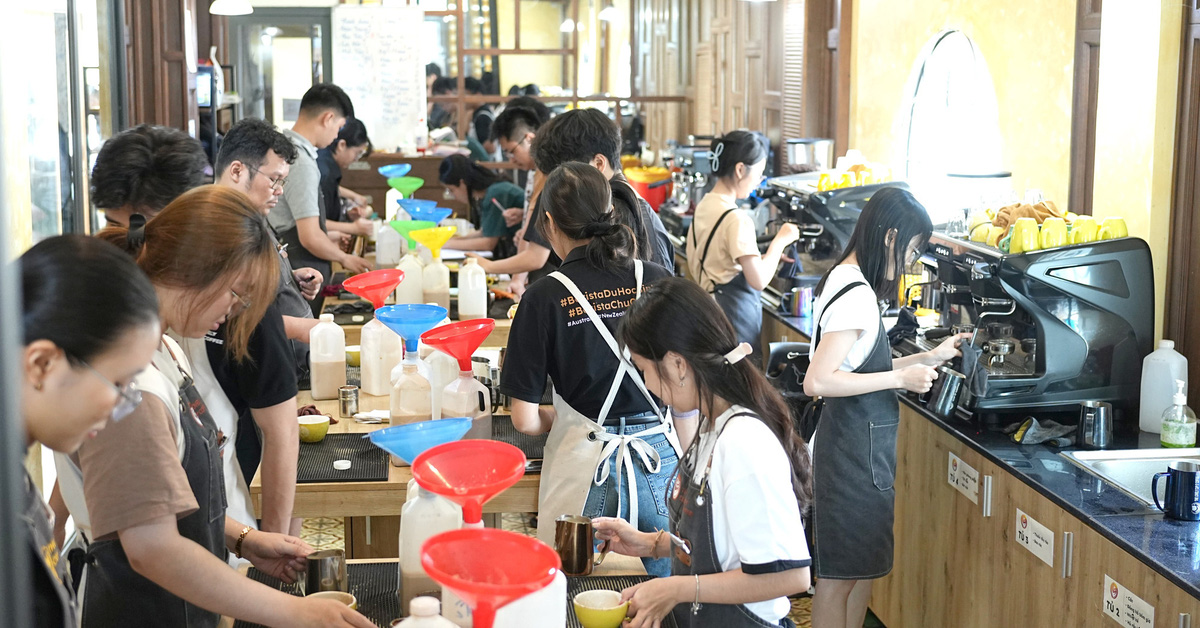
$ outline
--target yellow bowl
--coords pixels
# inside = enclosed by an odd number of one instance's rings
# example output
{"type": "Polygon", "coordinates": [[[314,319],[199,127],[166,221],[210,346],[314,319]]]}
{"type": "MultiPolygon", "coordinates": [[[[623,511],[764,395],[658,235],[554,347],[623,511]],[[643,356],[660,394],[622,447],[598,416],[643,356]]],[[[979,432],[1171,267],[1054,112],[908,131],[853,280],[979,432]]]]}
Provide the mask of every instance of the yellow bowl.
{"type": "Polygon", "coordinates": [[[346,360],[348,366],[358,367],[361,366],[361,354],[360,345],[350,345],[346,347],[346,360]]]}
{"type": "Polygon", "coordinates": [[[344,604],[350,608],[356,610],[357,608],[357,600],[355,596],[349,593],[338,591],[324,591],[310,594],[305,597],[314,598],[321,598],[333,600],[344,604]]]}
{"type": "Polygon", "coordinates": [[[582,592],[575,596],[573,602],[576,617],[584,628],[618,628],[626,617],[629,602],[620,602],[621,594],[615,591],[607,590],[595,590],[582,592]]]}
{"type": "Polygon", "coordinates": [[[329,426],[329,417],[322,415],[298,416],[299,426],[299,437],[302,442],[311,443],[317,443],[322,441],[328,432],[329,426]]]}

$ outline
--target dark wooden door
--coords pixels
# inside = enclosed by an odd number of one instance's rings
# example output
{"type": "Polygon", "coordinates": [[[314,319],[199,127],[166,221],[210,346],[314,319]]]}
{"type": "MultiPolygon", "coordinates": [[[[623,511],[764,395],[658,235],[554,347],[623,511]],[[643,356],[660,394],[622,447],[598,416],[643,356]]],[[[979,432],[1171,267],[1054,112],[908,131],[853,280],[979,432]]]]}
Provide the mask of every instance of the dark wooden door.
{"type": "Polygon", "coordinates": [[[1100,45],[1101,9],[1102,0],[1078,0],[1075,48],[1074,88],[1072,118],[1070,192],[1069,209],[1078,214],[1091,214],[1094,177],[1097,98],[1100,45]]]}

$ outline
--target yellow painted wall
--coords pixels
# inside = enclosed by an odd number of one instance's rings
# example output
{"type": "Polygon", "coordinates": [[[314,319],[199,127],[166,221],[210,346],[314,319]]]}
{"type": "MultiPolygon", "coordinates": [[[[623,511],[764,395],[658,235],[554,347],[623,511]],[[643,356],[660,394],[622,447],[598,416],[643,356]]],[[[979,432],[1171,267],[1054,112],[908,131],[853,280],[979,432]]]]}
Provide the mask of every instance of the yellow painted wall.
{"type": "Polygon", "coordinates": [[[1145,239],[1153,252],[1157,317],[1156,334],[1161,337],[1169,250],[1182,13],[1178,2],[1135,0],[1105,0],[1102,14],[1093,213],[1098,216],[1122,216],[1126,221],[1131,235],[1145,239]]]}
{"type": "Polygon", "coordinates": [[[992,75],[997,97],[1005,168],[1012,171],[1015,191],[1021,195],[1026,187],[1042,189],[1047,198],[1066,204],[1069,186],[1075,4],[1074,0],[1019,0],[982,2],[978,0],[856,0],[853,10],[850,147],[860,149],[871,160],[892,161],[898,145],[892,128],[902,107],[905,83],[923,45],[938,32],[952,28],[966,33],[980,49],[992,75]]]}

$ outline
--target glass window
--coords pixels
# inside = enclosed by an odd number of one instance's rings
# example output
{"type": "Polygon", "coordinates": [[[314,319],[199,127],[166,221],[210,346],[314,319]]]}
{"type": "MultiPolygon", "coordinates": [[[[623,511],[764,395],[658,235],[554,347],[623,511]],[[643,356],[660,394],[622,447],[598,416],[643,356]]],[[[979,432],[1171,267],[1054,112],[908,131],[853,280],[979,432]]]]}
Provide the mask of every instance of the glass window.
{"type": "Polygon", "coordinates": [[[328,34],[330,25],[329,10],[288,10],[284,13],[274,10],[256,9],[252,15],[229,18],[237,44],[236,78],[235,83],[240,104],[237,118],[250,117],[263,118],[282,128],[288,128],[295,122],[301,97],[313,84],[325,81],[328,74],[327,63],[331,50],[328,34]]]}

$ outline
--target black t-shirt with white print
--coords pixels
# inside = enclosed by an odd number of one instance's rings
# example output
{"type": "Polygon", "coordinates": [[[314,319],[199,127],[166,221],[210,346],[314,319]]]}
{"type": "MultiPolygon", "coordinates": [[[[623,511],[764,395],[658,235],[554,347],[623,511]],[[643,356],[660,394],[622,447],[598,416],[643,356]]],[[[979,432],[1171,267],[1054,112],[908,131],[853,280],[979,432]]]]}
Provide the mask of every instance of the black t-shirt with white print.
{"type": "MultiPolygon", "coordinates": [[[[616,356],[566,287],[555,278],[547,276],[530,285],[519,306],[510,330],[505,366],[501,373],[500,390],[511,397],[532,403],[538,403],[544,391],[547,374],[552,379],[556,392],[576,410],[590,417],[596,418],[602,408],[618,366],[616,356]]],[[[637,292],[634,266],[612,273],[595,268],[586,261],[584,246],[569,252],[559,270],[575,283],[614,336],[626,309],[632,304],[637,292]]],[[[610,412],[610,417],[632,416],[653,410],[651,405],[628,378],[622,383],[610,412]]],[[[643,262],[643,288],[671,274],[663,266],[643,262]]]]}

